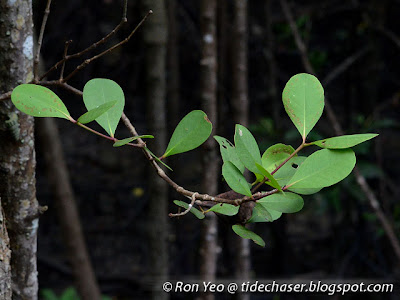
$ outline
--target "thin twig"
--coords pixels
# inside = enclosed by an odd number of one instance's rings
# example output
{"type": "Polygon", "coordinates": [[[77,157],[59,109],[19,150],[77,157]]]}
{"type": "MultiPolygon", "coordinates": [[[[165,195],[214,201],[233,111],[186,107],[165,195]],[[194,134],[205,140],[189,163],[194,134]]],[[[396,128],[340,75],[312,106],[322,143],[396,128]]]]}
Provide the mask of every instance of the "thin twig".
{"type": "Polygon", "coordinates": [[[37,47],[36,56],[34,60],[33,70],[34,76],[34,82],[38,81],[38,71],[39,63],[41,48],[43,40],[44,33],[47,21],[50,11],[50,7],[52,0],[48,0],[47,3],[42,22],[38,40],[37,43],[37,47]]]}
{"type": "Polygon", "coordinates": [[[64,61],[62,64],[62,67],[60,73],[60,81],[62,81],[65,68],[65,64],[66,62],[65,58],[66,58],[68,52],[68,48],[69,46],[72,42],[72,40],[68,40],[70,41],[66,41],[65,44],[63,57],[64,61]]]}
{"type": "Polygon", "coordinates": [[[322,83],[325,88],[335,79],[344,72],[360,58],[369,51],[369,47],[367,46],[348,57],[343,61],[329,73],[328,74],[322,81],[322,83]]]}
{"type": "Polygon", "coordinates": [[[82,63],[64,79],[63,78],[63,82],[66,82],[78,72],[92,62],[106,54],[110,53],[111,52],[117,48],[128,42],[135,33],[141,26],[147,18],[149,15],[153,13],[151,9],[148,12],[134,29],[129,35],[129,36],[117,44],[105,50],[99,54],[94,56],[89,59],[87,59],[82,63]]]}
{"type": "MultiPolygon", "coordinates": [[[[380,221],[398,259],[400,260],[400,243],[392,226],[380,206],[376,196],[359,170],[357,166],[356,166],[353,171],[357,182],[364,194],[368,200],[371,207],[380,221]]],[[[314,70],[311,65],[306,50],[302,41],[298,30],[294,23],[292,14],[287,4],[286,0],[279,0],[285,16],[291,28],[297,47],[301,53],[304,67],[308,73],[314,74],[314,70]]],[[[337,135],[343,135],[343,130],[327,98],[325,96],[325,107],[330,121],[337,135]]]]}
{"type": "Polygon", "coordinates": [[[196,196],[198,193],[196,192],[192,195],[191,200],[192,198],[190,205],[189,203],[188,208],[184,211],[183,212],[174,214],[172,213],[169,214],[170,217],[177,217],[185,215],[190,211],[194,204],[196,200],[196,196]]]}

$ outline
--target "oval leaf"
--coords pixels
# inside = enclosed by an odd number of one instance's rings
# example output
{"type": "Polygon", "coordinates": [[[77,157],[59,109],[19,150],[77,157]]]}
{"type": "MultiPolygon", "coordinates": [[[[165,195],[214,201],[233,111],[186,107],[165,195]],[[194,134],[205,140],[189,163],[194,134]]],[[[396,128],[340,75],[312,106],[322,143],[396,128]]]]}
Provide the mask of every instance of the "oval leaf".
{"type": "Polygon", "coordinates": [[[137,136],[123,139],[121,140],[117,140],[113,145],[113,147],[119,147],[127,144],[131,142],[140,138],[154,138],[154,136],[150,135],[140,135],[142,136],[137,136]]]}
{"type": "Polygon", "coordinates": [[[300,133],[304,141],[308,134],[318,121],[323,111],[324,105],[324,91],[322,85],[316,77],[310,74],[302,73],[294,76],[288,81],[284,89],[282,96],[284,107],[290,118],[300,133]]]}
{"type": "Polygon", "coordinates": [[[72,119],[66,107],[62,101],[54,92],[47,88],[42,86],[31,84],[23,84],[16,87],[13,91],[11,95],[11,99],[17,109],[18,109],[26,114],[36,117],[54,117],[63,118],[68,120],[72,120],[72,119]]]}
{"type": "Polygon", "coordinates": [[[330,138],[313,142],[312,144],[316,145],[322,148],[335,149],[343,149],[352,147],[366,141],[378,136],[378,134],[356,134],[352,135],[347,135],[335,137],[330,138]]]}
{"type": "Polygon", "coordinates": [[[117,102],[118,101],[111,101],[100,105],[97,107],[87,112],[81,116],[79,117],[77,121],[82,124],[85,124],[93,121],[113,107],[117,102]]]}
{"type": "Polygon", "coordinates": [[[263,239],[260,236],[253,232],[248,229],[242,225],[237,224],[232,226],[233,231],[238,235],[243,238],[252,240],[257,244],[263,247],[265,247],[265,243],[263,239]]]}
{"type": "Polygon", "coordinates": [[[354,152],[350,149],[340,150],[323,149],[315,152],[308,157],[298,168],[296,172],[287,184],[293,188],[320,188],[330,186],[340,181],[349,175],[355,166],[356,160],[354,152]]]}
{"type": "Polygon", "coordinates": [[[241,125],[237,124],[235,130],[235,135],[234,137],[235,145],[238,157],[247,169],[256,174],[259,174],[260,172],[255,164],[257,163],[261,165],[261,157],[259,148],[255,139],[249,130],[245,127],[241,125]]]}
{"type": "Polygon", "coordinates": [[[96,117],[96,122],[112,137],[114,137],[115,131],[120,120],[124,107],[125,101],[124,94],[120,86],[115,82],[111,80],[107,79],[99,78],[88,81],[84,87],[83,92],[83,100],[88,111],[90,111],[100,106],[101,105],[111,101],[116,101],[116,103],[113,107],[103,114],[97,118],[96,117]]]}
{"type": "Polygon", "coordinates": [[[304,204],[302,197],[296,194],[288,192],[283,193],[277,193],[263,198],[257,201],[257,203],[261,204],[264,208],[269,209],[275,210],[284,213],[294,213],[299,211],[303,208],[304,204]]]}
{"type": "Polygon", "coordinates": [[[196,148],[206,141],[210,135],[212,130],[212,125],[207,116],[203,111],[199,110],[194,110],[186,115],[179,123],[174,131],[167,148],[163,156],[163,158],[176,154],[186,152],[196,148]]]}
{"type": "Polygon", "coordinates": [[[294,156],[273,175],[275,179],[276,179],[280,186],[285,186],[293,176],[296,172],[299,166],[304,162],[307,157],[301,156],[294,156]]]}
{"type": "Polygon", "coordinates": [[[232,163],[228,161],[223,164],[222,169],[222,174],[230,188],[236,192],[240,194],[245,195],[250,197],[252,194],[250,189],[251,185],[247,182],[245,178],[238,168],[232,163]]]}
{"type": "Polygon", "coordinates": [[[233,216],[237,214],[239,210],[239,206],[235,206],[230,204],[224,203],[220,204],[217,204],[211,207],[208,211],[212,211],[217,213],[229,216],[233,216]]]}
{"type": "Polygon", "coordinates": [[[232,163],[243,173],[245,169],[245,168],[243,164],[240,160],[236,152],[236,150],[234,146],[228,139],[218,136],[214,136],[214,139],[218,142],[220,146],[220,150],[223,161],[224,162],[230,161],[232,163]]]}
{"type": "Polygon", "coordinates": [[[270,147],[266,150],[262,156],[262,165],[268,172],[272,172],[277,167],[285,160],[295,151],[293,147],[289,145],[282,144],[280,143],[281,144],[276,144],[270,147]]]}
{"type": "MultiPolygon", "coordinates": [[[[204,213],[194,207],[192,207],[189,212],[190,212],[199,219],[204,219],[205,217],[204,213]]],[[[185,202],[177,200],[172,201],[178,206],[179,206],[186,209],[189,207],[189,204],[185,202]]]]}

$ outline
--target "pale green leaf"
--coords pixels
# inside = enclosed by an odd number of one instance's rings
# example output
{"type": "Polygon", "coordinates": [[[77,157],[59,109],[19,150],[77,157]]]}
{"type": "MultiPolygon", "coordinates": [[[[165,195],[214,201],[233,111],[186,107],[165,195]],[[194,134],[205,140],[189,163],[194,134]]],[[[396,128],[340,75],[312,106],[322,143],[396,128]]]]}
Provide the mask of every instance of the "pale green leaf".
{"type": "Polygon", "coordinates": [[[284,89],[282,96],[284,107],[290,118],[300,133],[304,140],[308,134],[320,118],[324,108],[324,91],[322,85],[316,77],[310,74],[302,73],[294,76],[288,81],[284,89]]]}
{"type": "Polygon", "coordinates": [[[86,124],[93,121],[105,113],[114,106],[117,102],[118,101],[112,101],[99,105],[99,106],[95,108],[90,110],[81,116],[79,117],[77,121],[82,124],[86,124]]]}
{"type": "Polygon", "coordinates": [[[153,158],[159,163],[163,165],[168,169],[171,171],[173,171],[171,167],[170,167],[155,155],[149,148],[145,147],[143,148],[146,149],[153,158]]]}
{"type": "Polygon", "coordinates": [[[266,183],[278,190],[281,191],[282,191],[281,187],[277,181],[264,167],[257,163],[256,164],[256,165],[262,175],[269,179],[269,181],[266,181],[266,183]]]}
{"type": "Polygon", "coordinates": [[[245,127],[241,125],[237,124],[235,130],[235,135],[234,137],[236,152],[239,158],[246,168],[252,172],[256,174],[260,173],[255,163],[262,164],[261,159],[259,148],[255,139],[249,130],[245,127]]]}
{"type": "Polygon", "coordinates": [[[217,204],[211,207],[208,211],[212,211],[217,213],[229,216],[233,216],[237,214],[239,210],[239,206],[235,206],[230,204],[224,203],[220,203],[222,204],[217,204]]]}
{"type": "MultiPolygon", "coordinates": [[[[192,207],[189,212],[190,212],[199,219],[204,219],[205,217],[204,213],[194,207],[192,207]]],[[[183,208],[188,209],[189,205],[188,203],[181,201],[177,200],[173,200],[174,204],[183,208]]]]}
{"type": "Polygon", "coordinates": [[[323,148],[334,149],[343,149],[352,147],[366,141],[378,136],[378,134],[354,134],[352,135],[347,135],[329,138],[313,142],[310,144],[313,144],[323,148]]]}
{"type": "Polygon", "coordinates": [[[72,119],[66,107],[62,101],[54,92],[47,88],[39,85],[29,84],[21,84],[14,89],[11,95],[11,99],[15,107],[26,114],[36,117],[54,117],[63,118],[68,120],[72,120],[72,119]]]}
{"type": "Polygon", "coordinates": [[[220,150],[223,161],[224,162],[230,161],[232,163],[243,173],[245,169],[244,165],[243,164],[240,160],[236,152],[236,149],[228,139],[218,136],[214,136],[214,139],[218,142],[220,146],[220,150]]]}
{"type": "Polygon", "coordinates": [[[140,135],[142,136],[137,136],[123,139],[121,140],[117,140],[113,145],[113,147],[119,147],[127,144],[131,142],[140,138],[142,139],[145,138],[154,138],[154,136],[150,135],[140,135]]]}
{"type": "Polygon", "coordinates": [[[276,179],[280,186],[285,186],[293,176],[296,172],[298,167],[302,164],[307,157],[301,156],[294,156],[273,175],[275,179],[276,179]]]}
{"type": "Polygon", "coordinates": [[[259,203],[265,208],[274,210],[285,213],[294,213],[299,211],[303,208],[304,204],[302,197],[296,194],[288,192],[283,193],[276,193],[263,198],[258,200],[257,203],[259,203]]]}
{"type": "Polygon", "coordinates": [[[243,225],[237,224],[232,226],[233,231],[238,235],[243,238],[252,240],[257,244],[263,247],[265,247],[265,243],[263,239],[258,235],[245,227],[243,225]]]}
{"type": "Polygon", "coordinates": [[[262,165],[268,172],[272,172],[273,171],[285,160],[295,151],[293,147],[289,145],[282,144],[280,143],[281,144],[276,144],[270,147],[266,150],[262,156],[262,165]]]}
{"type": "Polygon", "coordinates": [[[99,78],[88,81],[84,87],[83,92],[83,100],[88,111],[92,110],[105,103],[112,101],[117,101],[115,105],[110,109],[106,112],[97,118],[96,117],[96,122],[112,137],[114,137],[115,131],[122,115],[125,103],[125,99],[124,94],[120,86],[115,82],[111,80],[107,79],[99,78]]]}
{"type": "Polygon", "coordinates": [[[355,166],[356,160],[355,154],[351,149],[337,150],[324,149],[315,152],[308,157],[298,168],[296,172],[286,185],[296,189],[301,188],[305,189],[314,188],[320,188],[330,186],[340,181],[349,175],[355,166]]]}
{"type": "Polygon", "coordinates": [[[212,125],[207,116],[203,111],[199,110],[194,110],[186,115],[179,123],[173,133],[163,157],[165,157],[189,151],[196,148],[206,141],[210,135],[212,130],[212,125]]]}
{"type": "Polygon", "coordinates": [[[245,178],[238,168],[232,163],[232,162],[228,161],[223,164],[222,169],[222,174],[230,188],[240,194],[245,195],[250,197],[252,194],[250,189],[251,185],[247,182],[245,178]]]}

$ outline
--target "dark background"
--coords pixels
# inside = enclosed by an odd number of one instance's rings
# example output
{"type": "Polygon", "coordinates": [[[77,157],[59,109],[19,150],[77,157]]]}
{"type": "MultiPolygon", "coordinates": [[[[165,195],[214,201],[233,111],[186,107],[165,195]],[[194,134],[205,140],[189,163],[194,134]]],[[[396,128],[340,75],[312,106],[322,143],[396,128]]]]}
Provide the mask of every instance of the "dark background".
{"type": "MultiPolygon", "coordinates": [[[[342,61],[363,50],[361,57],[325,87],[325,91],[346,133],[379,132],[379,137],[355,148],[358,165],[376,194],[384,210],[398,233],[400,223],[399,182],[399,107],[400,85],[399,57],[400,51],[399,28],[400,1],[341,1],[292,1],[292,8],[298,28],[307,44],[311,62],[322,82],[342,61]]],[[[124,147],[116,149],[108,142],[88,133],[68,122],[57,120],[91,258],[103,293],[121,299],[146,299],[146,288],[141,282],[149,267],[146,229],[151,225],[146,220],[147,203],[146,194],[151,187],[146,182],[147,164],[141,152],[124,147]]],[[[285,216],[273,223],[257,224],[254,229],[266,240],[266,248],[251,245],[253,278],[292,278],[296,276],[315,279],[358,278],[394,280],[399,272],[399,264],[381,226],[352,175],[341,183],[311,196],[305,196],[305,208],[299,213],[285,216]]],[[[250,129],[259,143],[262,152],[273,143],[282,142],[297,147],[301,141],[297,131],[284,111],[280,95],[287,80],[296,73],[305,72],[289,27],[277,1],[271,2],[274,45],[273,50],[266,47],[266,3],[261,0],[250,0],[248,15],[248,46],[250,114],[250,129]],[[273,51],[275,56],[278,97],[271,97],[269,90],[269,69],[266,51],[273,51]]],[[[71,0],[53,2],[43,44],[42,55],[46,70],[62,57],[65,41],[72,39],[71,52],[80,51],[103,37],[117,25],[121,16],[121,1],[84,1],[71,0]]],[[[102,77],[114,80],[124,89],[126,100],[125,112],[134,123],[140,134],[154,134],[146,130],[144,63],[145,50],[140,30],[127,45],[91,64],[69,82],[80,90],[89,79],[102,77]]],[[[61,291],[72,284],[72,278],[62,242],[52,194],[48,184],[41,155],[46,149],[38,146],[37,190],[39,202],[50,207],[40,220],[38,264],[41,287],[61,291]]],[[[190,111],[201,106],[199,92],[199,64],[200,54],[199,1],[182,1],[177,1],[177,19],[179,44],[180,98],[180,118],[190,111]]],[[[201,222],[188,214],[187,216],[170,220],[170,277],[176,279],[197,278],[201,262],[198,258],[201,222]]],[[[200,152],[196,150],[170,159],[177,169],[171,176],[175,181],[191,190],[200,190],[200,152]]],[[[227,79],[219,80],[220,134],[233,141],[234,125],[230,116],[230,86],[227,79]]],[[[235,263],[227,237],[231,227],[220,222],[220,251],[218,266],[218,278],[231,278],[235,263]]],[[[129,1],[128,23],[104,48],[123,39],[144,15],[139,1],[129,1]]],[[[75,118],[85,112],[82,100],[62,90],[55,90],[75,118]]],[[[308,139],[335,136],[325,112],[308,139]]],[[[229,60],[229,39],[232,9],[228,3],[225,31],[218,34],[227,38],[227,56],[229,60]]],[[[35,1],[36,29],[40,23],[45,1],[35,1]]],[[[128,137],[128,131],[120,124],[116,137],[128,137]]],[[[384,295],[363,295],[367,299],[386,299],[384,295]]],[[[72,60],[65,71],[72,71],[77,66],[72,60]]],[[[170,201],[180,198],[176,193],[171,193],[170,201]]],[[[169,210],[174,213],[177,208],[171,205],[169,210]]]]}

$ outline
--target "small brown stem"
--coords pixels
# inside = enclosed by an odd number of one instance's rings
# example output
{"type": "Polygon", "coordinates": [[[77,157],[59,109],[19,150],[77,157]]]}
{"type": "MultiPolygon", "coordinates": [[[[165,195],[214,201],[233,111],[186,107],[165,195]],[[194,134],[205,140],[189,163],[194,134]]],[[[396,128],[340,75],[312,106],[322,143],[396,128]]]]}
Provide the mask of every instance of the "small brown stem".
{"type": "Polygon", "coordinates": [[[196,196],[198,193],[196,192],[192,195],[191,200],[192,198],[191,202],[186,210],[180,213],[175,213],[177,214],[170,213],[169,216],[172,217],[177,217],[185,215],[190,211],[194,204],[196,200],[196,196]]]}
{"type": "Polygon", "coordinates": [[[65,46],[64,50],[63,59],[65,61],[63,61],[61,70],[60,75],[60,81],[64,80],[63,79],[63,75],[64,73],[66,60],[65,59],[67,56],[68,48],[69,46],[72,42],[72,40],[70,40],[65,42],[65,46]]]}
{"type": "Polygon", "coordinates": [[[38,80],[38,71],[39,63],[41,48],[43,40],[44,33],[47,21],[50,11],[50,7],[52,0],[48,0],[47,3],[44,13],[38,40],[37,43],[37,50],[36,55],[34,61],[33,71],[34,75],[34,81],[37,82],[38,80]]]}

